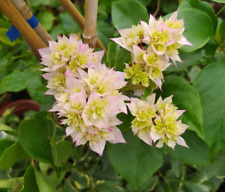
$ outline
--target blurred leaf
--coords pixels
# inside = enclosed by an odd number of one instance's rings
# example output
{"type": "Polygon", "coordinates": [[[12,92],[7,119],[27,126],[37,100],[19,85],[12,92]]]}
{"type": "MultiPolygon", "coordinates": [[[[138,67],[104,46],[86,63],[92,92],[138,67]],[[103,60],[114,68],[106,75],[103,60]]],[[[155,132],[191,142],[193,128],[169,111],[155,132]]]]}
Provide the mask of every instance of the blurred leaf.
{"type": "Polygon", "coordinates": [[[47,118],[47,112],[39,112],[32,118],[28,120],[25,120],[20,124],[19,129],[19,139],[23,148],[30,156],[39,161],[53,164],[54,160],[53,159],[53,150],[50,143],[51,143],[53,137],[55,132],[55,126],[51,120],[47,118]]]}
{"type": "Polygon", "coordinates": [[[14,141],[7,139],[1,139],[0,142],[0,159],[4,153],[4,152],[6,149],[14,144],[14,141]]]}
{"type": "Polygon", "coordinates": [[[182,116],[182,122],[190,126],[188,129],[195,131],[200,137],[204,139],[204,132],[202,124],[203,124],[203,119],[202,108],[200,98],[197,90],[192,86],[186,82],[184,80],[182,77],[171,75],[173,76],[168,76],[165,78],[165,82],[162,87],[162,95],[164,98],[173,95],[173,102],[179,109],[180,110],[186,110],[186,111],[182,116]]]}
{"type": "Polygon", "coordinates": [[[11,23],[8,21],[3,20],[5,19],[0,18],[0,24],[1,28],[4,28],[9,29],[11,27],[11,23]]]}
{"type": "Polygon", "coordinates": [[[152,0],[139,0],[145,7],[151,4],[152,2],[152,0]]]}
{"type": "Polygon", "coordinates": [[[45,1],[41,0],[30,0],[31,5],[34,6],[47,5],[52,5],[54,1],[55,2],[54,0],[43,0],[45,1]]]}
{"type": "Polygon", "coordinates": [[[108,38],[112,38],[114,36],[115,28],[114,28],[108,24],[108,23],[101,20],[98,20],[97,23],[97,31],[98,37],[106,48],[107,48],[109,43],[110,43],[110,39],[108,38]]]}
{"type": "Polygon", "coordinates": [[[121,71],[123,72],[125,67],[125,63],[129,64],[131,61],[131,56],[130,52],[121,47],[115,43],[113,42],[112,41],[109,45],[108,49],[107,56],[108,67],[113,68],[113,66],[116,71],[121,71]]]}
{"type": "Polygon", "coordinates": [[[210,17],[204,12],[200,10],[196,9],[189,8],[185,8],[183,9],[179,9],[178,16],[179,19],[184,18],[184,24],[185,30],[183,34],[193,45],[194,46],[185,46],[181,48],[181,50],[187,52],[191,52],[200,48],[204,46],[209,40],[211,38],[214,36],[214,28],[213,23],[210,17]]]}
{"type": "Polygon", "coordinates": [[[184,181],[184,186],[186,190],[184,191],[187,192],[210,192],[210,190],[209,186],[203,184],[191,182],[189,181],[184,181]]]}
{"type": "Polygon", "coordinates": [[[178,1],[164,0],[162,2],[161,8],[162,6],[162,11],[167,14],[173,12],[177,10],[178,5],[178,1]]]}
{"type": "Polygon", "coordinates": [[[219,28],[218,26],[216,33],[216,38],[215,36],[216,39],[219,44],[223,44],[225,39],[225,20],[224,20],[219,24],[219,28]]]}
{"type": "Polygon", "coordinates": [[[221,170],[224,170],[225,166],[225,151],[223,151],[221,152],[216,154],[215,157],[213,164],[212,164],[208,166],[198,167],[198,169],[202,174],[203,175],[209,179],[210,178],[214,176],[218,177],[220,176],[219,174],[221,170]]]}
{"type": "Polygon", "coordinates": [[[182,61],[183,62],[176,62],[177,64],[177,66],[173,64],[172,64],[166,69],[166,73],[167,72],[181,71],[189,67],[190,66],[195,65],[199,63],[199,59],[201,58],[201,52],[199,51],[194,51],[196,52],[186,53],[182,53],[182,51],[179,55],[182,61]]]}
{"type": "Polygon", "coordinates": [[[184,164],[183,162],[175,158],[172,158],[171,156],[171,170],[175,175],[177,178],[181,176],[182,172],[182,168],[184,164]]]}
{"type": "Polygon", "coordinates": [[[225,1],[223,0],[210,0],[218,3],[225,3],[225,1]]]}
{"type": "Polygon", "coordinates": [[[131,123],[134,118],[128,109],[128,114],[122,113],[121,113],[117,115],[118,119],[122,121],[124,123],[121,123],[123,124],[116,126],[120,128],[122,132],[124,132],[131,128],[131,123]]]}
{"type": "Polygon", "coordinates": [[[114,25],[117,29],[122,29],[131,27],[133,25],[137,25],[140,20],[145,21],[147,22],[149,17],[148,14],[147,10],[140,2],[131,0],[127,0],[125,1],[119,1],[113,2],[112,7],[112,21],[114,25]]]}
{"type": "Polygon", "coordinates": [[[63,163],[67,163],[66,162],[72,153],[73,152],[72,143],[69,141],[61,141],[57,143],[56,144],[57,156],[55,160],[55,165],[59,166],[63,163]]]}
{"type": "Polygon", "coordinates": [[[80,27],[70,14],[67,12],[63,12],[65,13],[60,13],[59,17],[60,21],[61,25],[62,23],[62,27],[64,31],[64,32],[69,33],[82,33],[82,29],[80,27]]]}
{"type": "Polygon", "coordinates": [[[5,169],[12,167],[17,161],[21,159],[26,158],[28,157],[26,153],[24,151],[19,142],[16,142],[16,143],[12,145],[6,149],[5,149],[3,154],[0,157],[0,168],[5,169]]]}
{"type": "Polygon", "coordinates": [[[179,145],[176,145],[174,150],[173,150],[170,148],[168,148],[168,152],[181,161],[190,165],[207,165],[211,164],[212,160],[211,156],[210,155],[210,150],[207,144],[203,141],[192,131],[186,131],[182,136],[186,142],[189,147],[189,148],[184,147],[179,145]]]}
{"type": "Polygon", "coordinates": [[[2,123],[0,123],[0,132],[3,131],[9,134],[16,135],[17,135],[17,133],[14,129],[9,126],[2,123]]]}
{"type": "Polygon", "coordinates": [[[199,74],[201,72],[201,68],[198,66],[195,66],[191,67],[190,71],[188,71],[188,75],[190,79],[190,82],[193,83],[194,82],[196,78],[199,74]]]}
{"type": "Polygon", "coordinates": [[[1,86],[2,90],[10,92],[18,92],[23,90],[26,89],[27,85],[27,77],[26,73],[16,70],[14,71],[10,74],[3,78],[2,83],[1,81],[1,86]]]}
{"type": "Polygon", "coordinates": [[[155,187],[156,186],[158,181],[158,177],[157,176],[153,176],[145,182],[140,186],[138,191],[141,192],[146,192],[153,191],[155,187]]]}
{"type": "Polygon", "coordinates": [[[62,24],[58,24],[58,25],[53,27],[53,29],[52,29],[50,34],[52,38],[56,41],[57,40],[57,36],[62,36],[64,34],[64,30],[63,29],[62,24]]]}
{"type": "Polygon", "coordinates": [[[44,12],[40,12],[37,16],[37,18],[39,21],[48,32],[52,27],[53,23],[53,22],[55,19],[54,15],[50,12],[46,12],[48,11],[44,12]]]}
{"type": "Polygon", "coordinates": [[[19,43],[21,43],[21,41],[22,40],[18,39],[12,42],[10,40],[6,35],[6,33],[9,29],[4,28],[0,28],[0,41],[8,45],[13,46],[19,43]]]}
{"type": "Polygon", "coordinates": [[[119,182],[111,181],[97,181],[96,184],[96,188],[98,191],[99,192],[107,192],[105,191],[110,192],[126,192],[126,190],[125,189],[121,187],[119,182]]]}
{"type": "Polygon", "coordinates": [[[209,145],[211,147],[216,151],[224,149],[225,145],[225,136],[224,138],[225,132],[225,91],[225,68],[224,61],[221,61],[211,64],[203,69],[198,77],[195,82],[194,85],[199,92],[203,109],[203,123],[205,134],[205,140],[209,145]]]}
{"type": "Polygon", "coordinates": [[[24,175],[24,190],[23,188],[22,192],[39,192],[39,191],[36,180],[34,170],[32,166],[33,165],[29,165],[24,175]]]}
{"type": "Polygon", "coordinates": [[[83,173],[78,171],[79,170],[73,169],[72,172],[72,179],[75,185],[78,190],[82,190],[88,188],[90,183],[89,180],[89,176],[83,173]]]}
{"type": "Polygon", "coordinates": [[[154,147],[149,146],[135,136],[129,131],[124,134],[125,138],[127,142],[126,144],[107,144],[107,150],[109,157],[111,163],[115,170],[124,178],[125,178],[132,188],[133,190],[137,190],[140,185],[152,176],[152,175],[157,169],[161,167],[162,163],[163,156],[162,154],[162,150],[154,147]]]}
{"type": "Polygon", "coordinates": [[[71,184],[70,180],[66,179],[65,182],[65,186],[66,192],[81,192],[79,191],[71,184]]]}
{"type": "Polygon", "coordinates": [[[50,95],[44,95],[43,101],[41,107],[41,111],[46,111],[50,110],[55,102],[55,100],[54,96],[50,95]]]}
{"type": "Polygon", "coordinates": [[[13,189],[15,186],[20,185],[23,183],[23,177],[20,177],[16,178],[12,178],[5,180],[0,180],[0,190],[1,188],[6,189],[13,189]]]}
{"type": "Polygon", "coordinates": [[[35,167],[34,170],[34,171],[36,179],[37,184],[40,192],[55,192],[55,190],[56,190],[54,186],[50,185],[50,184],[43,175],[43,174],[39,172],[35,167]]]}

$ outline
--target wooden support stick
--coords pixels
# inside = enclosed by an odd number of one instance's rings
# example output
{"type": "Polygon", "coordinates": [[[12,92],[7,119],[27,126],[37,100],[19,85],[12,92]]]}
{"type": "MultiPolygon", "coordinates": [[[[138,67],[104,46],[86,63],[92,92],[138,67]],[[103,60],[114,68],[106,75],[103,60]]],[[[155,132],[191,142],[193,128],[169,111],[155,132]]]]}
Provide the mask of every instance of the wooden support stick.
{"type": "Polygon", "coordinates": [[[13,5],[10,1],[11,0],[0,0],[0,10],[8,17],[11,22],[20,32],[25,39],[34,49],[38,50],[38,49],[47,47],[47,46],[43,41],[30,26],[24,18],[13,5]]]}
{"type": "MultiPolygon", "coordinates": [[[[11,0],[11,1],[13,4],[25,19],[25,20],[29,20],[32,16],[33,15],[31,11],[24,1],[25,0],[11,0]]],[[[34,29],[39,36],[45,43],[47,45],[48,45],[48,41],[52,41],[53,40],[46,30],[43,27],[40,23],[39,23],[37,27],[35,28],[34,29]]]]}
{"type": "Polygon", "coordinates": [[[84,42],[89,44],[90,47],[95,48],[96,43],[97,39],[96,22],[97,24],[97,16],[98,0],[86,0],[85,3],[85,17],[84,30],[83,34],[84,40],[84,42]]]}
{"type": "MultiPolygon", "coordinates": [[[[84,22],[85,22],[84,18],[76,8],[70,0],[60,0],[65,9],[69,12],[76,21],[80,26],[83,30],[84,28],[84,22]]],[[[99,39],[97,39],[97,44],[96,42],[97,47],[98,47],[103,50],[105,50],[105,54],[106,53],[106,49],[105,48],[99,39]]]]}

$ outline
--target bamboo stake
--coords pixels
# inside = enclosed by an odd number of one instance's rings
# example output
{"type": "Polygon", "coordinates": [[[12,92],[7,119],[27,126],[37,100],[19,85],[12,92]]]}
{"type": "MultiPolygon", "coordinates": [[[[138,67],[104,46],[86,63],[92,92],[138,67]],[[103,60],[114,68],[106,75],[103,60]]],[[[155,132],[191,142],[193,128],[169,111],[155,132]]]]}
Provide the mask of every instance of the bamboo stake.
{"type": "Polygon", "coordinates": [[[84,30],[83,34],[84,40],[84,42],[89,44],[90,47],[95,48],[96,43],[97,39],[97,33],[96,28],[97,16],[98,0],[86,0],[85,3],[85,17],[84,30]]]}
{"type": "Polygon", "coordinates": [[[30,26],[27,22],[23,17],[13,5],[10,1],[11,0],[0,0],[0,10],[8,17],[11,22],[20,32],[25,39],[31,46],[33,48],[37,50],[41,48],[44,48],[48,46],[43,42],[43,41],[30,26]]]}
{"type": "MultiPolygon", "coordinates": [[[[26,20],[29,20],[32,16],[33,15],[31,11],[24,1],[25,0],[11,0],[12,3],[26,20]]],[[[48,45],[48,41],[52,41],[53,39],[51,37],[41,24],[39,23],[37,27],[34,29],[39,36],[45,43],[47,45],[48,45]]]]}
{"type": "MultiPolygon", "coordinates": [[[[76,8],[70,0],[60,0],[65,9],[71,14],[74,19],[75,19],[82,29],[84,29],[84,22],[85,22],[84,18],[76,8]]],[[[105,50],[105,54],[106,53],[106,49],[105,48],[99,39],[97,39],[97,44],[96,42],[97,47],[98,47],[103,50],[105,50]]]]}

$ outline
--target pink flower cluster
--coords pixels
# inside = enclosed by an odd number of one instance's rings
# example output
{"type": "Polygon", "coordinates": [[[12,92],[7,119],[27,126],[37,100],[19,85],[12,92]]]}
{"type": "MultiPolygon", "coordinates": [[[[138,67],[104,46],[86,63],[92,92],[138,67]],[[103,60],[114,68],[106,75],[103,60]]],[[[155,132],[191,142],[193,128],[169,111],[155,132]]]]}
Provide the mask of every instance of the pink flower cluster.
{"type": "Polygon", "coordinates": [[[162,100],[160,97],[155,104],[155,93],[143,100],[136,98],[131,99],[120,92],[120,89],[124,87],[127,83],[124,78],[131,79],[132,84],[147,87],[151,84],[157,85],[161,89],[163,78],[163,71],[170,65],[169,60],[175,61],[180,61],[179,54],[177,49],[184,45],[191,45],[182,34],[184,30],[183,20],[177,20],[177,11],[172,16],[164,21],[160,18],[157,22],[154,17],[150,15],[149,24],[141,21],[140,24],[129,29],[120,30],[121,37],[112,39],[117,43],[132,53],[133,61],[130,65],[126,65],[125,72],[120,72],[110,69],[101,63],[104,51],[95,52],[80,40],[73,35],[68,38],[64,36],[58,38],[58,42],[49,41],[49,47],[39,50],[42,58],[42,64],[46,67],[42,70],[46,72],[43,76],[48,82],[47,86],[49,89],[46,94],[54,95],[56,102],[50,111],[56,112],[66,126],[66,134],[71,136],[76,145],[83,145],[88,142],[91,149],[101,155],[105,147],[106,141],[113,143],[125,143],[122,133],[117,127],[121,122],[116,116],[122,112],[127,114],[127,105],[134,118],[131,128],[134,134],[148,144],[152,146],[152,141],[157,143],[156,147],[162,147],[165,142],[169,147],[174,148],[176,143],[188,147],[180,135],[188,128],[178,119],[184,111],[178,110],[172,103],[172,96],[162,100]],[[129,101],[129,104],[124,102],[129,101]]]}
{"type": "Polygon", "coordinates": [[[133,62],[131,65],[127,65],[125,72],[126,72],[126,78],[131,79],[133,85],[137,85],[139,84],[145,87],[149,87],[149,80],[153,82],[161,89],[163,78],[163,71],[170,65],[169,60],[172,60],[176,65],[176,61],[181,61],[178,50],[177,49],[185,45],[192,45],[187,40],[182,34],[184,30],[184,24],[183,19],[177,21],[177,10],[167,20],[166,18],[164,22],[162,18],[156,20],[151,14],[148,25],[146,22],[142,21],[138,25],[131,28],[119,30],[121,37],[112,39],[114,41],[118,44],[132,53],[133,58],[133,62]]]}
{"type": "Polygon", "coordinates": [[[101,156],[107,141],[114,143],[126,143],[120,131],[116,126],[122,123],[117,117],[120,112],[127,113],[126,105],[124,101],[130,99],[119,92],[122,87],[126,85],[123,72],[117,72],[100,63],[104,52],[93,52],[93,50],[89,48],[87,44],[83,44],[81,40],[77,40],[75,36],[71,35],[68,39],[66,36],[58,37],[58,42],[51,42],[48,48],[39,50],[42,57],[42,64],[46,67],[42,70],[46,72],[43,76],[48,82],[47,86],[49,89],[46,94],[55,95],[56,103],[50,111],[57,112],[58,116],[62,118],[62,123],[67,126],[66,131],[67,135],[70,135],[77,146],[89,142],[90,148],[101,156]]]}
{"type": "Polygon", "coordinates": [[[152,141],[157,143],[156,147],[162,148],[164,142],[170,147],[174,149],[176,143],[183,146],[187,147],[187,146],[184,140],[180,135],[185,131],[188,126],[184,124],[178,119],[185,111],[183,110],[177,110],[177,107],[172,104],[172,96],[171,96],[162,100],[161,96],[155,104],[155,93],[146,98],[146,102],[137,98],[132,98],[130,103],[129,108],[132,114],[136,118],[132,122],[132,130],[135,135],[136,133],[138,137],[145,142],[150,145],[152,145],[152,141]]]}

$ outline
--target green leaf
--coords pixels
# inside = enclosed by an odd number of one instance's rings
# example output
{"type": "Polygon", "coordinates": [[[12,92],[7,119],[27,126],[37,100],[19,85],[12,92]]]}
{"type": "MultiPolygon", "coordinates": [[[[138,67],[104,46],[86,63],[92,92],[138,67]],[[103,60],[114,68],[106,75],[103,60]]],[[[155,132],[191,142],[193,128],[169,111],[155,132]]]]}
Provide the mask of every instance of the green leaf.
{"type": "Polygon", "coordinates": [[[47,12],[40,12],[37,16],[37,18],[39,21],[48,32],[52,27],[53,23],[53,22],[55,19],[54,15],[50,12],[46,11],[47,12]]]}
{"type": "Polygon", "coordinates": [[[98,20],[97,23],[97,31],[98,37],[101,41],[105,47],[108,47],[109,42],[110,44],[110,39],[108,38],[112,38],[114,36],[115,28],[114,28],[110,25],[102,20],[98,20]]]}
{"type": "Polygon", "coordinates": [[[225,3],[225,0],[210,0],[218,3],[225,3]]]}
{"type": "Polygon", "coordinates": [[[20,124],[19,129],[19,139],[21,143],[22,146],[26,152],[28,154],[35,159],[42,162],[51,163],[53,164],[54,160],[53,159],[53,150],[51,144],[50,144],[54,135],[55,131],[55,126],[51,120],[47,118],[47,112],[39,112],[32,118],[28,120],[25,120],[20,124]]]}
{"type": "Polygon", "coordinates": [[[90,180],[88,175],[87,175],[82,172],[77,171],[79,170],[74,169],[73,168],[72,173],[71,177],[73,182],[74,180],[74,183],[77,189],[81,191],[82,190],[87,189],[89,185],[89,180],[90,180]]]}
{"type": "Polygon", "coordinates": [[[13,135],[17,135],[17,132],[12,128],[7,125],[6,125],[2,123],[0,123],[0,132],[3,131],[9,134],[13,135]]]}
{"type": "Polygon", "coordinates": [[[15,186],[20,185],[23,183],[23,177],[19,177],[15,178],[11,178],[6,180],[0,180],[0,190],[1,188],[6,189],[13,189],[15,186]]]}
{"type": "Polygon", "coordinates": [[[27,77],[26,73],[16,70],[14,71],[10,74],[3,78],[2,83],[1,81],[1,86],[2,90],[10,92],[18,92],[23,90],[26,89],[27,85],[27,77]]]}
{"type": "Polygon", "coordinates": [[[96,188],[98,191],[99,192],[107,192],[105,191],[110,192],[126,192],[126,190],[125,189],[121,187],[119,182],[111,181],[107,181],[103,180],[105,181],[97,181],[96,184],[96,188]]]}
{"type": "Polygon", "coordinates": [[[201,183],[197,183],[189,181],[184,181],[184,188],[186,189],[185,192],[209,192],[210,190],[209,186],[205,185],[201,183]]]}
{"type": "Polygon", "coordinates": [[[72,153],[73,151],[72,143],[69,141],[58,141],[60,142],[56,143],[57,156],[55,160],[55,165],[59,165],[57,166],[61,165],[61,164],[66,162],[72,153]]]}
{"type": "Polygon", "coordinates": [[[208,165],[212,163],[212,159],[210,155],[210,150],[207,144],[198,137],[195,132],[190,131],[186,131],[182,136],[186,142],[189,147],[190,148],[186,148],[182,146],[176,145],[174,150],[173,150],[170,148],[168,148],[168,152],[176,158],[184,162],[185,163],[192,165],[208,165]]]}
{"type": "Polygon", "coordinates": [[[34,171],[36,179],[37,184],[40,192],[55,192],[55,187],[52,186],[48,181],[45,176],[41,173],[35,168],[34,167],[34,171]]]}
{"type": "Polygon", "coordinates": [[[186,111],[182,116],[182,122],[190,126],[188,129],[195,131],[199,136],[199,137],[204,138],[204,132],[202,124],[203,124],[203,119],[202,108],[200,98],[197,90],[192,86],[186,82],[185,82],[183,78],[176,76],[171,75],[173,76],[168,76],[165,78],[165,82],[162,87],[162,95],[164,98],[173,95],[173,102],[179,109],[180,110],[186,110],[186,111]]]}
{"type": "Polygon", "coordinates": [[[195,8],[203,11],[210,16],[210,17],[212,21],[214,26],[214,31],[216,28],[218,23],[216,15],[214,10],[212,6],[207,2],[202,1],[198,0],[189,0],[189,4],[193,7],[191,8],[195,8]]]}
{"type": "Polygon", "coordinates": [[[122,29],[131,27],[133,25],[137,25],[139,21],[140,20],[144,21],[148,21],[148,17],[149,18],[147,10],[140,2],[132,0],[127,0],[125,1],[117,1],[112,3],[112,21],[115,27],[119,29],[122,29]]]}
{"type": "Polygon", "coordinates": [[[161,8],[162,6],[162,11],[165,13],[170,13],[176,11],[178,6],[178,1],[164,0],[162,2],[161,8]]]}
{"type": "Polygon", "coordinates": [[[157,169],[161,167],[163,158],[162,150],[148,145],[135,136],[129,131],[124,134],[127,144],[111,144],[107,145],[107,150],[109,157],[111,163],[115,170],[124,178],[128,181],[133,190],[137,190],[140,185],[152,176],[152,175],[157,169]]]}
{"type": "Polygon", "coordinates": [[[82,31],[82,30],[75,20],[73,18],[68,12],[63,12],[65,13],[60,13],[59,17],[60,21],[61,25],[62,23],[62,27],[64,31],[64,32],[69,33],[81,33],[82,31]]]}
{"type": "Polygon", "coordinates": [[[183,9],[179,9],[178,16],[179,19],[184,18],[184,24],[185,30],[183,34],[193,45],[194,46],[185,46],[181,48],[181,50],[187,52],[191,52],[198,49],[202,47],[208,42],[210,38],[214,36],[214,26],[212,21],[210,17],[204,12],[200,10],[196,9],[189,8],[185,8],[183,9]]]}
{"type": "Polygon", "coordinates": [[[0,168],[5,169],[12,167],[17,161],[28,157],[26,153],[24,151],[19,142],[16,142],[16,143],[12,145],[6,149],[4,151],[0,157],[0,168]]]}
{"type": "Polygon", "coordinates": [[[156,186],[158,181],[158,177],[157,176],[153,176],[145,182],[140,186],[138,191],[141,192],[153,191],[155,187],[156,186]]]}
{"type": "Polygon", "coordinates": [[[17,44],[22,42],[21,39],[16,39],[15,41],[11,42],[7,36],[6,35],[6,34],[8,30],[8,28],[0,28],[0,42],[4,42],[3,43],[8,45],[13,46],[17,44]]]}
{"type": "Polygon", "coordinates": [[[205,133],[205,140],[209,145],[211,147],[216,151],[224,149],[225,145],[225,136],[224,138],[225,130],[225,74],[225,68],[224,61],[219,61],[204,68],[196,80],[194,84],[198,91],[200,96],[203,109],[203,125],[205,133]]]}
{"type": "Polygon", "coordinates": [[[219,44],[223,44],[225,39],[225,20],[223,20],[220,24],[218,28],[217,29],[215,38],[216,40],[219,44]]]}
{"type": "Polygon", "coordinates": [[[131,61],[131,56],[130,52],[129,52],[115,43],[113,42],[112,41],[109,45],[108,49],[107,56],[108,67],[113,68],[113,66],[116,71],[123,71],[125,67],[125,63],[129,64],[131,61]]]}
{"type": "Polygon", "coordinates": [[[39,191],[36,180],[34,170],[32,166],[33,165],[29,165],[24,175],[24,190],[23,188],[22,192],[39,192],[39,191]]]}
{"type": "Polygon", "coordinates": [[[6,149],[14,144],[14,141],[7,139],[1,139],[0,142],[0,159],[6,149]]]}

